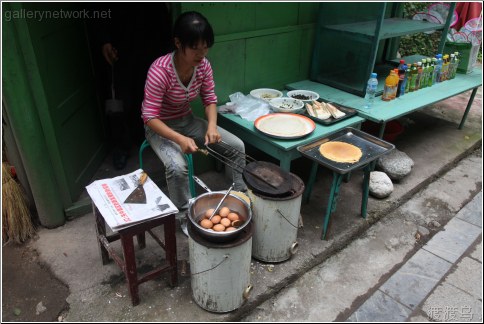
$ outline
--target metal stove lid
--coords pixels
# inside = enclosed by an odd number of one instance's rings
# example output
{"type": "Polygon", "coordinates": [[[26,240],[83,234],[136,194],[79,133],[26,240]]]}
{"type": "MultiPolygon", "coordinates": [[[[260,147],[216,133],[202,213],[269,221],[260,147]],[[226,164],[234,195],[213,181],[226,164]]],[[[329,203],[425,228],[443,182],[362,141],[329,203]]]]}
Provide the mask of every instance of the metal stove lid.
{"type": "Polygon", "coordinates": [[[293,193],[292,188],[292,179],[291,174],[273,163],[261,161],[256,161],[248,164],[244,169],[243,174],[244,180],[248,186],[253,192],[269,196],[280,197],[290,195],[293,193]]]}

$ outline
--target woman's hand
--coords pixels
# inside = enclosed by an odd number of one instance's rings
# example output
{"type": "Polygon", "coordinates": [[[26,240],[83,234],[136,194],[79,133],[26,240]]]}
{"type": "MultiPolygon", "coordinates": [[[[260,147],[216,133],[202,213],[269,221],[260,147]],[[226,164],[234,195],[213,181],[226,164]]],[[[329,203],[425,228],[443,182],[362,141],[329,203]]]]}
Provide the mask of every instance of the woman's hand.
{"type": "Polygon", "coordinates": [[[221,137],[220,133],[218,131],[216,125],[215,127],[211,127],[209,126],[206,133],[205,138],[205,145],[210,144],[216,143],[220,142],[222,138],[221,137]]]}
{"type": "Polygon", "coordinates": [[[198,147],[193,139],[189,137],[183,136],[183,137],[178,143],[181,148],[182,152],[187,154],[196,152],[198,149],[198,147]]]}

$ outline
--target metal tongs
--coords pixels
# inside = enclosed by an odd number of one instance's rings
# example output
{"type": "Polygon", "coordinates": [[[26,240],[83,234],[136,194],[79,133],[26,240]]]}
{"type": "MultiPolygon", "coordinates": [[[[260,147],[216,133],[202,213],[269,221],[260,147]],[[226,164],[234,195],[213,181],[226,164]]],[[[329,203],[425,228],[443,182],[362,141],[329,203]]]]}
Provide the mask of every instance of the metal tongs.
{"type": "Polygon", "coordinates": [[[240,173],[243,173],[244,171],[275,189],[278,188],[273,185],[262,178],[257,174],[246,169],[245,165],[252,162],[256,162],[257,160],[243,152],[240,151],[223,141],[211,144],[205,145],[205,149],[198,149],[197,151],[205,155],[209,155],[240,173]],[[239,165],[234,161],[235,157],[240,157],[247,162],[243,165],[239,165]],[[226,155],[216,151],[214,147],[220,148],[226,155]]]}
{"type": "Polygon", "coordinates": [[[226,193],[221,200],[214,210],[209,218],[210,221],[212,218],[217,212],[220,208],[222,204],[228,195],[229,195],[233,188],[235,184],[236,183],[232,183],[232,184],[229,188],[226,193]]]}
{"type": "Polygon", "coordinates": [[[257,161],[255,159],[248,155],[236,149],[225,142],[221,140],[221,142],[210,144],[205,145],[205,149],[198,149],[197,151],[205,155],[209,155],[213,157],[219,161],[241,173],[245,170],[245,165],[239,165],[234,161],[236,157],[240,157],[248,163],[257,161]],[[223,153],[217,151],[216,148],[223,152],[223,153]]]}

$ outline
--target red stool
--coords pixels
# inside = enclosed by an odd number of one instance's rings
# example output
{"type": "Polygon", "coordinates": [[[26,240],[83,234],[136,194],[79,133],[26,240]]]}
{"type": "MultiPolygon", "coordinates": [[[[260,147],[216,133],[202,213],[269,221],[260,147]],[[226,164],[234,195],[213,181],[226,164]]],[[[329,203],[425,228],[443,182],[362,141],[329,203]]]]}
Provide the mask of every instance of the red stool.
{"type": "Polygon", "coordinates": [[[106,224],[103,217],[95,205],[93,203],[93,211],[96,222],[97,240],[100,248],[102,261],[103,265],[109,263],[110,256],[118,265],[124,273],[126,277],[133,306],[139,305],[139,299],[138,286],[142,283],[156,278],[163,272],[171,272],[171,278],[170,283],[172,287],[177,285],[177,264],[175,214],[168,215],[163,217],[149,220],[118,230],[118,232],[110,235],[106,235],[106,224]],[[146,246],[145,235],[146,230],[153,238],[165,251],[167,264],[154,269],[138,278],[135,256],[133,239],[136,234],[140,250],[146,246]],[[121,239],[124,260],[118,255],[110,244],[110,243],[121,239]],[[152,229],[160,225],[164,225],[164,234],[165,242],[162,242],[159,237],[152,232],[152,229]]]}

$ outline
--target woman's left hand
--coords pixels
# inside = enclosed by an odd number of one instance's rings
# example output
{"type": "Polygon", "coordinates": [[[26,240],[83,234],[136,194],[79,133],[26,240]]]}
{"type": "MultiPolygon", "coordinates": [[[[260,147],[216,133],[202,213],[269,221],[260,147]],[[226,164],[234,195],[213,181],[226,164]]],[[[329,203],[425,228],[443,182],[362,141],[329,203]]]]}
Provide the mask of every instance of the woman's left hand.
{"type": "Polygon", "coordinates": [[[210,144],[217,143],[221,141],[221,136],[216,127],[209,127],[205,136],[205,145],[210,144]]]}

